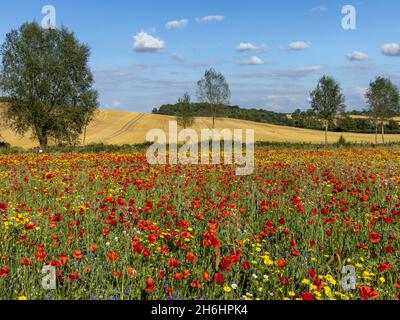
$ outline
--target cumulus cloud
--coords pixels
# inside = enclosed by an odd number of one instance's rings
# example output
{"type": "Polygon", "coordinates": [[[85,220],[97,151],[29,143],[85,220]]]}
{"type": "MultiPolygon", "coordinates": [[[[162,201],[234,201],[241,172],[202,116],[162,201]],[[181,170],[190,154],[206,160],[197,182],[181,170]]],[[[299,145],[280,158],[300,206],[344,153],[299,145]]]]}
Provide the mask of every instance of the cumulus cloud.
{"type": "Polygon", "coordinates": [[[225,18],[225,17],[221,15],[211,15],[201,18],[196,18],[196,21],[199,23],[216,22],[220,22],[226,19],[225,18]]]}
{"type": "Polygon", "coordinates": [[[264,61],[256,56],[253,56],[249,58],[251,59],[245,60],[243,60],[237,61],[237,64],[244,65],[263,65],[264,63],[264,61]]]}
{"type": "Polygon", "coordinates": [[[355,51],[347,55],[347,58],[351,61],[364,61],[368,59],[369,58],[368,55],[362,52],[358,51],[355,51]]]}
{"type": "Polygon", "coordinates": [[[264,52],[268,50],[268,46],[264,44],[260,45],[261,46],[256,46],[250,43],[241,43],[237,46],[236,50],[240,52],[251,51],[264,52]]]}
{"type": "Polygon", "coordinates": [[[389,56],[400,56],[400,44],[398,43],[390,43],[392,44],[387,44],[383,46],[381,50],[384,55],[389,56]]]}
{"type": "Polygon", "coordinates": [[[303,50],[309,48],[310,48],[311,44],[310,42],[298,41],[297,41],[289,44],[289,49],[294,50],[303,50]]]}
{"type": "Polygon", "coordinates": [[[158,52],[162,51],[165,47],[165,42],[162,40],[142,31],[143,32],[141,32],[134,36],[134,50],[137,52],[158,52]]]}
{"type": "Polygon", "coordinates": [[[186,19],[182,19],[180,20],[170,21],[165,24],[166,29],[171,30],[179,29],[184,27],[187,26],[188,22],[188,20],[186,19]]]}

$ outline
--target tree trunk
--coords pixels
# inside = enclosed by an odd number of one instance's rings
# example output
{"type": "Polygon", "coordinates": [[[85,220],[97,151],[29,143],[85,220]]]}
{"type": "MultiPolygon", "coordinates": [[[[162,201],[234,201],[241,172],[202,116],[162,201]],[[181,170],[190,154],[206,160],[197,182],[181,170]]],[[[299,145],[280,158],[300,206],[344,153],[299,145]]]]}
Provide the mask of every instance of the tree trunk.
{"type": "Polygon", "coordinates": [[[86,139],[87,133],[87,125],[85,125],[84,131],[83,142],[83,146],[85,146],[86,139]]]}
{"type": "Polygon", "coordinates": [[[375,143],[377,146],[378,142],[378,122],[375,122],[375,143]]]}
{"type": "Polygon", "coordinates": [[[381,125],[382,127],[382,143],[385,144],[384,133],[385,133],[384,128],[384,123],[383,120],[381,125]]]}
{"type": "Polygon", "coordinates": [[[325,126],[325,145],[328,145],[328,135],[329,121],[326,121],[325,126]]]}
{"type": "Polygon", "coordinates": [[[43,133],[45,134],[40,134],[38,138],[39,140],[40,145],[40,149],[45,150],[45,148],[46,148],[48,144],[48,140],[47,133],[43,133]]]}

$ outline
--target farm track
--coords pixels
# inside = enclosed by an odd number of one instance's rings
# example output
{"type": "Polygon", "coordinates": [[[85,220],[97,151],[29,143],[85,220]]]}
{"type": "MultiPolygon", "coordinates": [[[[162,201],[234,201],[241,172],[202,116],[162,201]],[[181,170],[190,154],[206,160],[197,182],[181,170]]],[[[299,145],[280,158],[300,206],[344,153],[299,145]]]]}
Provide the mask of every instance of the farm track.
{"type": "Polygon", "coordinates": [[[145,114],[143,113],[140,114],[132,119],[127,123],[120,129],[111,135],[103,139],[106,141],[117,138],[130,130],[136,125],[144,118],[145,114]]]}

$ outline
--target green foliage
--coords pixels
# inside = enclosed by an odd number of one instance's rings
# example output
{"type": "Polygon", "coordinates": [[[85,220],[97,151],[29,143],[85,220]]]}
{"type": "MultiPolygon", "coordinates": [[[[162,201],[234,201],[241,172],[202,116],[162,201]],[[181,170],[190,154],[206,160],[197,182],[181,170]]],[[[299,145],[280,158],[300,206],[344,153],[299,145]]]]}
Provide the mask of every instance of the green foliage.
{"type": "Polygon", "coordinates": [[[5,116],[9,126],[19,134],[23,135],[30,130],[43,148],[47,146],[49,139],[53,139],[61,143],[75,144],[84,128],[90,121],[94,112],[98,106],[97,98],[99,94],[92,88],[93,82],[93,77],[88,65],[90,50],[86,45],[79,43],[74,34],[63,28],[59,30],[43,29],[36,22],[23,24],[18,30],[13,30],[6,35],[6,39],[1,47],[2,63],[0,78],[0,87],[8,98],[8,106],[5,116]]]}
{"type": "Polygon", "coordinates": [[[319,118],[328,121],[333,119],[336,115],[345,111],[345,99],[342,93],[339,84],[331,77],[327,76],[323,76],[320,80],[318,84],[316,89],[310,93],[311,103],[311,108],[319,118]]]}
{"type": "Polygon", "coordinates": [[[179,99],[178,104],[177,120],[178,124],[179,125],[185,129],[192,126],[195,120],[193,116],[190,104],[191,99],[188,93],[185,93],[183,97],[179,99]]]}
{"type": "MultiPolygon", "coordinates": [[[[238,106],[228,106],[220,105],[215,107],[215,112],[218,117],[222,116],[226,118],[236,119],[256,122],[265,123],[270,123],[278,125],[283,125],[290,126],[294,123],[288,118],[286,114],[275,113],[264,109],[245,109],[238,106]]],[[[210,105],[206,103],[191,103],[189,106],[191,114],[195,117],[208,117],[209,115],[210,105]]],[[[158,109],[153,109],[153,114],[158,114],[162,115],[175,116],[179,115],[179,104],[172,105],[167,103],[167,105],[163,105],[158,109]]]]}
{"type": "Polygon", "coordinates": [[[215,119],[217,116],[217,110],[218,106],[229,105],[229,102],[231,94],[230,90],[229,85],[226,80],[222,73],[217,72],[211,68],[205,72],[204,77],[198,83],[198,89],[197,94],[198,98],[201,102],[205,102],[209,104],[210,110],[209,116],[213,118],[213,128],[215,125],[215,119]]]}

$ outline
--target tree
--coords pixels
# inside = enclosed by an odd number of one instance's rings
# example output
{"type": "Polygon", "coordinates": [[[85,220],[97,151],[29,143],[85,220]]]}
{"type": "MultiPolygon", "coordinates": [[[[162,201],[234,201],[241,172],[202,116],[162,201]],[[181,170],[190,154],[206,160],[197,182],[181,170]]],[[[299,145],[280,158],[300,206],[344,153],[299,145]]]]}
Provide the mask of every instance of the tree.
{"type": "Polygon", "coordinates": [[[231,94],[228,83],[225,78],[221,73],[217,73],[214,69],[211,68],[205,72],[204,77],[198,83],[198,92],[197,90],[198,99],[202,102],[208,103],[210,106],[210,115],[212,118],[212,123],[213,130],[215,127],[215,120],[217,116],[217,110],[218,106],[229,105],[229,102],[231,94]]]}
{"type": "Polygon", "coordinates": [[[93,77],[88,65],[90,50],[86,45],[79,43],[74,34],[63,27],[59,29],[42,29],[37,22],[23,24],[18,30],[13,30],[6,35],[6,39],[1,47],[2,63],[0,70],[0,87],[6,95],[10,98],[5,116],[7,122],[13,130],[22,135],[31,130],[42,149],[47,146],[50,138],[62,143],[73,144],[77,142],[84,128],[92,119],[94,113],[98,106],[98,93],[92,88],[93,82],[93,77]]]}
{"type": "Polygon", "coordinates": [[[375,137],[376,145],[378,142],[378,125],[381,124],[382,134],[382,142],[385,143],[384,135],[385,133],[385,121],[391,118],[400,112],[400,103],[399,92],[396,86],[388,79],[381,77],[377,77],[375,81],[371,82],[368,90],[366,94],[367,101],[368,107],[368,113],[374,123],[375,127],[375,137]]]}
{"type": "Polygon", "coordinates": [[[185,93],[183,97],[179,99],[178,104],[177,123],[185,129],[192,126],[195,120],[192,113],[191,108],[191,103],[190,105],[191,99],[189,93],[185,93]]]}
{"type": "Polygon", "coordinates": [[[325,144],[328,144],[328,134],[329,122],[333,120],[337,114],[345,112],[345,99],[341,91],[340,85],[331,77],[327,76],[323,76],[320,80],[315,90],[310,93],[311,103],[312,110],[315,112],[316,116],[324,122],[325,130],[325,144]]]}

